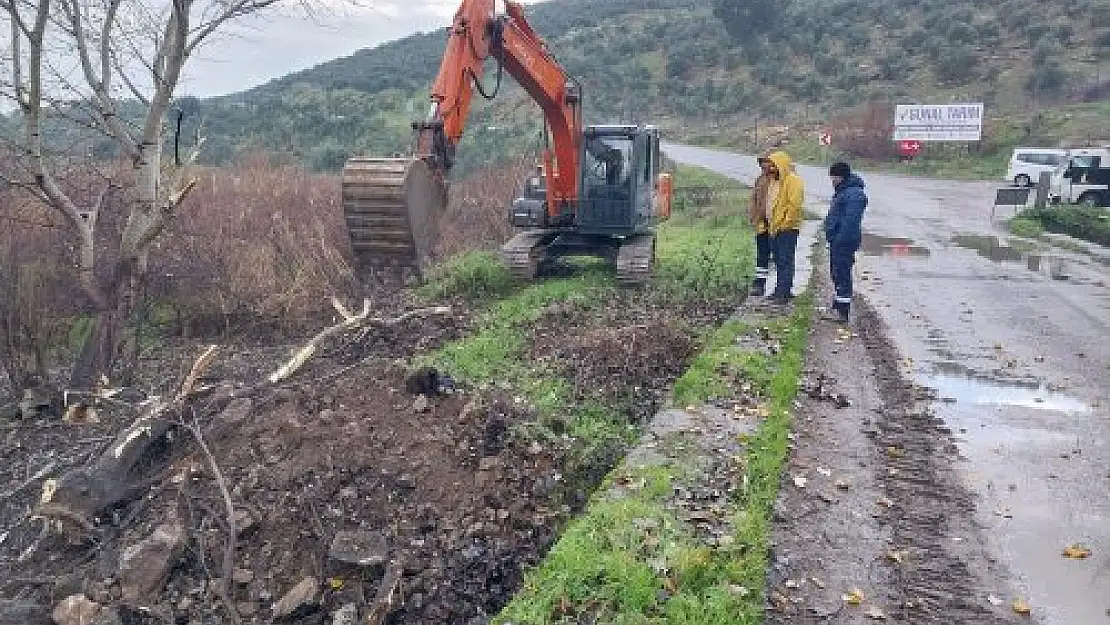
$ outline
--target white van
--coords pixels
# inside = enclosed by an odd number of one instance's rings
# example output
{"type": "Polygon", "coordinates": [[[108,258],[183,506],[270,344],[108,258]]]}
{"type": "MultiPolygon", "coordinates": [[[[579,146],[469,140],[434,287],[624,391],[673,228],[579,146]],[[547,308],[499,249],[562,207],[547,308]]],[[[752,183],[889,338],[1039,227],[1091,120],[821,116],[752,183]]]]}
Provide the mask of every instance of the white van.
{"type": "Polygon", "coordinates": [[[1077,148],[1069,150],[1067,159],[1059,166],[1054,174],[1049,196],[1052,203],[1083,204],[1089,206],[1110,206],[1110,148],[1077,148]]]}
{"type": "Polygon", "coordinates": [[[1012,154],[1005,178],[1009,182],[1020,187],[1027,187],[1035,185],[1042,172],[1053,173],[1058,167],[1067,161],[1068,154],[1067,150],[1046,148],[1015,148],[1012,154]]]}

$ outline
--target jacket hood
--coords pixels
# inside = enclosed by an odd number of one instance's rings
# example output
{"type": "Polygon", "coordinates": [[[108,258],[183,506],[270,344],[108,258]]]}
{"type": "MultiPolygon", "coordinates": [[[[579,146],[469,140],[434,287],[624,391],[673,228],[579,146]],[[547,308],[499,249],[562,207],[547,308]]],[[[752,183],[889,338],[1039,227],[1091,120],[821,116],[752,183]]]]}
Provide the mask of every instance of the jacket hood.
{"type": "Polygon", "coordinates": [[[794,172],[793,162],[790,156],[785,151],[773,151],[768,157],[778,170],[781,177],[794,172]]]}
{"type": "Polygon", "coordinates": [[[864,180],[856,174],[852,173],[847,178],[843,179],[837,187],[838,190],[845,189],[853,187],[864,188],[865,186],[864,180]]]}

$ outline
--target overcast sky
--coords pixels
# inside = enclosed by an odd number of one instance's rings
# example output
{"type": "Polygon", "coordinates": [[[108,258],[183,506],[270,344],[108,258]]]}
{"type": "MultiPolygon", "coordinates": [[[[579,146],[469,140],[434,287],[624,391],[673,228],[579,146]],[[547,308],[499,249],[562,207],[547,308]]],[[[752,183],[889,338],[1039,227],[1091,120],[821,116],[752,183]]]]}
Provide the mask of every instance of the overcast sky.
{"type": "MultiPolygon", "coordinates": [[[[242,91],[277,77],[420,31],[430,31],[447,26],[461,0],[361,0],[362,6],[351,4],[318,12],[311,18],[291,8],[241,22],[204,46],[189,63],[177,95],[212,96],[242,91]]],[[[326,6],[340,6],[340,0],[323,0],[326,6]]],[[[539,0],[522,0],[527,5],[539,0]]]]}

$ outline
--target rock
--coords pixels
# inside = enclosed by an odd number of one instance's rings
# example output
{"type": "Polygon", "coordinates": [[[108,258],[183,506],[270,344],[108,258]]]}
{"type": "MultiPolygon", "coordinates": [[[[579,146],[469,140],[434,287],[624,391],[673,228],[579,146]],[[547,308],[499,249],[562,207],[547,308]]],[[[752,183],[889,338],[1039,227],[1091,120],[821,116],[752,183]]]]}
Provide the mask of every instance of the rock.
{"type": "Polygon", "coordinates": [[[358,606],[352,602],[343,606],[335,612],[332,618],[332,625],[357,625],[358,621],[358,606]]]}
{"type": "Polygon", "coordinates": [[[306,577],[277,602],[273,608],[273,615],[274,619],[298,618],[316,609],[319,605],[319,581],[314,577],[306,577]]]}
{"type": "Polygon", "coordinates": [[[251,582],[254,577],[252,570],[243,568],[235,568],[232,573],[232,581],[236,584],[245,586],[251,582]]]}
{"type": "Polygon", "coordinates": [[[238,536],[241,538],[246,536],[258,528],[258,521],[248,510],[242,509],[235,509],[233,516],[238,536]]]}
{"type": "Polygon", "coordinates": [[[249,398],[235,398],[217,415],[216,420],[226,425],[232,425],[240,423],[250,415],[253,408],[253,401],[249,398]]]}
{"type": "Polygon", "coordinates": [[[413,408],[414,411],[420,413],[427,413],[430,409],[430,403],[426,395],[420,394],[422,395],[418,395],[414,401],[413,408]]]}
{"type": "Polygon", "coordinates": [[[236,607],[239,614],[244,617],[252,617],[259,611],[259,603],[252,601],[243,601],[241,602],[237,602],[236,607]]]}
{"type": "Polygon", "coordinates": [[[58,625],[123,625],[118,612],[113,608],[101,605],[92,601],[83,595],[73,595],[60,602],[52,612],[53,621],[58,625]]]}
{"type": "Polygon", "coordinates": [[[18,404],[18,408],[19,414],[22,419],[32,419],[51,410],[52,406],[51,398],[45,390],[30,388],[23,390],[23,398],[18,404]]]}
{"type": "Polygon", "coordinates": [[[20,405],[15,403],[0,405],[0,419],[10,420],[14,420],[21,417],[22,413],[20,405]]]}
{"type": "Polygon", "coordinates": [[[390,556],[390,546],[388,538],[382,533],[374,531],[338,531],[334,537],[329,550],[329,555],[332,559],[345,563],[360,566],[383,566],[390,556]]]}
{"type": "Polygon", "coordinates": [[[182,554],[186,543],[186,530],[176,519],[157,527],[148,538],[125,549],[120,556],[119,582],[122,592],[122,597],[125,602],[136,602],[143,598],[156,595],[167,581],[170,573],[182,554]]]}

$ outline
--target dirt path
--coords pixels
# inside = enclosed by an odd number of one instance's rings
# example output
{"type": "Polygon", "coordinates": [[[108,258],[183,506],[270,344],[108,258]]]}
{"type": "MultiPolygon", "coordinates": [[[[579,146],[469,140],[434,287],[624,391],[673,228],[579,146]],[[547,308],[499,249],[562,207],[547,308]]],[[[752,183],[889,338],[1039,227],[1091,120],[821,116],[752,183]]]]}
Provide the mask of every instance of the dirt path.
{"type": "MultiPolygon", "coordinates": [[[[1014,598],[983,547],[984,533],[973,524],[974,497],[960,485],[952,466],[956,459],[952,436],[928,410],[927,397],[903,377],[899,355],[874,311],[864,305],[851,330],[824,321],[814,324],[807,364],[807,377],[795,426],[795,445],[776,509],[769,623],[865,623],[883,619],[907,623],[1009,623],[1024,620],[1011,611],[1014,598]]],[[[820,301],[829,295],[826,272],[820,271],[817,292],[820,301]]]]}

